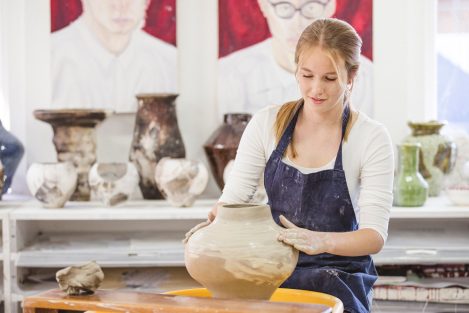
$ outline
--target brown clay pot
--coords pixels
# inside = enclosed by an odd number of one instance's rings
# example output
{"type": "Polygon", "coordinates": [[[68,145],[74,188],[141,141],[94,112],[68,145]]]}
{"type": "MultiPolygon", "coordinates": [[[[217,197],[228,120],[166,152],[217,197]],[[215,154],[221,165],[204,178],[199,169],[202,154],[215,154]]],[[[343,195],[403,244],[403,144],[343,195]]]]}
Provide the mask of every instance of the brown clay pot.
{"type": "Polygon", "coordinates": [[[48,109],[46,110],[35,110],[34,115],[37,119],[51,124],[53,131],[53,141],[57,154],[57,158],[59,162],[72,162],[78,173],[78,179],[76,188],[70,199],[76,201],[90,201],[90,189],[88,181],[88,174],[91,167],[96,162],[96,134],[95,127],[106,118],[107,112],[103,110],[85,109],[48,109]]]}
{"type": "Polygon", "coordinates": [[[185,149],[183,141],[178,125],[175,104],[175,100],[178,94],[137,94],[138,104],[133,139],[130,154],[130,159],[135,165],[140,176],[139,184],[142,194],[145,199],[164,199],[164,197],[157,187],[154,175],[157,163],[164,157],[181,158],[185,158],[185,149]]]}
{"type": "Polygon", "coordinates": [[[190,275],[210,291],[214,297],[225,298],[269,299],[274,292],[291,274],[295,268],[298,260],[298,251],[290,246],[278,241],[277,237],[282,228],[275,223],[269,205],[241,204],[234,204],[220,206],[215,220],[209,225],[197,231],[189,239],[185,248],[185,264],[190,275]]]}
{"type": "Polygon", "coordinates": [[[229,161],[235,159],[237,149],[242,135],[252,115],[247,113],[229,113],[224,115],[224,121],[222,125],[216,129],[204,145],[204,149],[208,159],[212,173],[220,189],[223,189],[224,185],[223,174],[225,168],[229,161]]]}

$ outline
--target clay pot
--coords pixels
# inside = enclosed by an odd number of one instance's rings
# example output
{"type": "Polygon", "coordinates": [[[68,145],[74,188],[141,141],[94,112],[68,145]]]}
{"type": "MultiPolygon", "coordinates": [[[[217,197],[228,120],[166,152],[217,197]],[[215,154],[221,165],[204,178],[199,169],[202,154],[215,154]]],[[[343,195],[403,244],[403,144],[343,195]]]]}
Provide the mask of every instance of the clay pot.
{"type": "Polygon", "coordinates": [[[103,110],[81,109],[53,109],[49,110],[34,110],[34,116],[38,119],[51,124],[54,134],[53,141],[57,154],[58,162],[65,162],[70,161],[77,168],[78,174],[78,182],[75,191],[71,197],[71,200],[80,201],[90,201],[90,190],[88,180],[88,174],[91,167],[96,162],[96,134],[95,127],[106,118],[107,113],[103,110]]]}
{"type": "Polygon", "coordinates": [[[421,153],[420,157],[419,170],[429,185],[429,197],[439,196],[442,187],[444,175],[450,173],[454,166],[457,152],[455,143],[448,137],[439,133],[441,128],[446,124],[443,122],[431,121],[429,122],[415,123],[411,122],[407,123],[412,130],[412,134],[404,139],[404,143],[419,143],[421,146],[421,153]]]}
{"type": "Polygon", "coordinates": [[[224,115],[224,121],[222,125],[216,129],[204,145],[204,149],[208,159],[212,173],[220,189],[224,188],[224,182],[223,178],[224,170],[229,161],[235,159],[237,149],[243,132],[252,116],[247,113],[229,113],[224,115]]]}
{"type": "Polygon", "coordinates": [[[28,187],[32,195],[42,203],[45,208],[62,208],[67,200],[68,201],[75,190],[77,183],[78,174],[76,169],[71,162],[60,162],[58,163],[33,163],[28,169],[26,178],[28,187]]]}
{"type": "Polygon", "coordinates": [[[295,268],[298,260],[298,251],[292,247],[278,241],[277,237],[282,228],[275,223],[269,205],[242,204],[220,205],[216,218],[210,225],[195,232],[189,239],[185,249],[185,264],[190,275],[210,291],[214,297],[227,298],[269,299],[273,293],[291,274],[295,268]]]}
{"type": "Polygon", "coordinates": [[[137,94],[138,104],[138,110],[136,116],[135,129],[130,154],[130,159],[135,165],[138,171],[140,178],[139,184],[142,194],[145,199],[164,199],[156,184],[154,176],[156,165],[163,157],[181,158],[185,158],[185,149],[178,125],[175,105],[174,101],[178,95],[174,94],[137,94]]]}
{"type": "Polygon", "coordinates": [[[137,186],[139,179],[137,171],[132,163],[129,162],[125,163],[95,163],[92,167],[89,174],[89,183],[91,190],[91,198],[102,201],[107,206],[113,206],[123,202],[129,199],[137,186]]]}
{"type": "Polygon", "coordinates": [[[166,157],[158,162],[155,171],[155,180],[159,189],[171,205],[179,207],[188,207],[192,205],[199,194],[200,195],[205,189],[208,182],[208,172],[206,168],[201,162],[184,159],[174,159],[166,157]]]}

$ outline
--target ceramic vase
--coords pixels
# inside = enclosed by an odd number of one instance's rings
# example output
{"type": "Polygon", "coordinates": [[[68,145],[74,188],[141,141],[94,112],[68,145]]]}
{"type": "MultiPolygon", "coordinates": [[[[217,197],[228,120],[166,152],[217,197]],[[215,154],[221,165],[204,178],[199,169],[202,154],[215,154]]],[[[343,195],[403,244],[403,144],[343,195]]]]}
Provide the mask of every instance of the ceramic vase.
{"type": "Polygon", "coordinates": [[[200,195],[206,188],[208,181],[208,172],[206,168],[201,162],[184,159],[176,159],[165,157],[158,162],[155,171],[155,180],[159,189],[171,205],[179,207],[187,207],[192,206],[198,195],[200,195]]]}
{"type": "Polygon", "coordinates": [[[419,170],[429,185],[429,196],[433,197],[439,195],[442,187],[444,175],[449,173],[453,169],[456,158],[456,145],[450,138],[439,133],[441,129],[446,123],[436,121],[429,121],[431,122],[417,123],[409,122],[408,125],[412,130],[412,134],[404,139],[405,143],[421,143],[421,152],[419,166],[419,170]]]}
{"type": "Polygon", "coordinates": [[[204,145],[204,149],[208,159],[212,173],[218,186],[222,190],[224,186],[224,182],[223,178],[224,170],[229,161],[235,159],[237,149],[242,135],[248,123],[251,118],[251,114],[243,113],[229,113],[224,115],[224,120],[222,125],[216,129],[214,133],[209,138],[204,145]]]}
{"type": "Polygon", "coordinates": [[[292,247],[278,241],[277,237],[282,228],[275,223],[269,205],[242,204],[220,205],[215,220],[207,226],[195,232],[189,239],[185,248],[185,264],[190,275],[210,291],[214,297],[231,298],[269,299],[273,293],[291,274],[295,268],[298,260],[298,251],[292,247]]]}
{"type": "Polygon", "coordinates": [[[134,191],[138,184],[139,178],[137,171],[132,163],[129,162],[125,163],[95,163],[92,167],[89,174],[89,183],[91,190],[91,199],[102,201],[107,206],[114,206],[129,199],[134,191]]]}
{"type": "Polygon", "coordinates": [[[3,164],[4,168],[4,184],[2,189],[0,189],[0,193],[6,193],[10,187],[12,182],[13,177],[24,154],[24,148],[21,142],[12,134],[5,129],[0,120],[0,159],[3,164]]]}
{"type": "Polygon", "coordinates": [[[179,128],[177,120],[175,102],[177,94],[142,94],[137,95],[138,103],[138,110],[136,116],[135,127],[130,154],[130,159],[135,165],[138,171],[140,179],[139,183],[142,194],[145,199],[163,199],[163,196],[157,187],[154,176],[156,165],[163,157],[181,158],[185,158],[185,148],[179,128]]]}
{"type": "Polygon", "coordinates": [[[428,196],[428,184],[418,170],[419,166],[419,156],[420,144],[416,143],[408,143],[406,144],[398,145],[398,165],[397,174],[395,178],[393,191],[394,197],[394,205],[397,206],[410,207],[423,206],[428,196]]]}
{"type": "Polygon", "coordinates": [[[71,161],[76,168],[78,175],[78,180],[76,189],[72,195],[70,200],[79,201],[90,201],[90,190],[88,180],[88,174],[91,167],[96,162],[96,134],[95,127],[106,118],[106,111],[89,109],[56,109],[52,110],[38,110],[34,111],[34,116],[38,119],[51,124],[53,131],[53,141],[57,154],[58,162],[64,162],[71,161]]]}
{"type": "Polygon", "coordinates": [[[29,167],[26,178],[28,187],[32,195],[43,204],[44,207],[49,208],[62,208],[74,192],[77,184],[78,173],[74,165],[70,162],[59,162],[57,163],[34,163],[29,167]]]}

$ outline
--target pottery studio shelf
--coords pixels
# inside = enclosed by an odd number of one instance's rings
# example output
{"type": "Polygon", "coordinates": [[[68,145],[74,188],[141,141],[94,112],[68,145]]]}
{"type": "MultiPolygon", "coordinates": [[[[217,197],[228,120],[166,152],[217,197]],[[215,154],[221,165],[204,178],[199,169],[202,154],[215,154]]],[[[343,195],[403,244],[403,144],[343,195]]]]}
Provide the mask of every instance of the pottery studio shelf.
{"type": "MultiPolygon", "coordinates": [[[[34,200],[20,203],[12,203],[9,208],[14,209],[10,213],[10,219],[19,220],[143,220],[175,220],[186,219],[190,220],[197,219],[201,219],[205,220],[216,199],[204,199],[196,201],[192,207],[185,208],[173,207],[165,200],[141,200],[129,201],[115,207],[108,208],[99,202],[67,202],[64,208],[53,209],[43,208],[40,203],[34,200]]],[[[8,208],[5,203],[3,207],[8,208]]]]}
{"type": "Polygon", "coordinates": [[[109,232],[79,233],[43,233],[32,242],[16,253],[11,253],[17,267],[62,267],[84,263],[94,260],[103,267],[136,267],[159,266],[184,266],[184,250],[182,242],[183,234],[176,232],[134,233],[130,232],[120,233],[109,232]]]}
{"type": "Polygon", "coordinates": [[[469,218],[469,206],[457,206],[451,203],[450,200],[445,196],[443,195],[439,197],[432,197],[428,198],[424,206],[420,207],[393,207],[391,210],[391,219],[446,219],[465,218],[469,218]]]}
{"type": "Polygon", "coordinates": [[[408,264],[453,264],[469,262],[469,247],[467,239],[469,235],[469,206],[454,206],[443,194],[439,197],[428,198],[424,207],[392,207],[391,218],[388,231],[389,235],[385,246],[379,254],[372,256],[377,265],[408,264]]]}

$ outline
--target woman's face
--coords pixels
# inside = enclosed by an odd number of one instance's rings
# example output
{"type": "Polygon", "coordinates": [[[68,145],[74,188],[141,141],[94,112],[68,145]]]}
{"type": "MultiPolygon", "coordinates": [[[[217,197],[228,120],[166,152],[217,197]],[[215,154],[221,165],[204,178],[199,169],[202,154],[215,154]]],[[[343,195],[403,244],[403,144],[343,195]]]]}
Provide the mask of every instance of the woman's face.
{"type": "Polygon", "coordinates": [[[330,55],[320,47],[313,47],[302,52],[299,58],[298,69],[296,75],[299,85],[300,92],[305,101],[305,105],[319,111],[323,112],[335,109],[338,105],[342,106],[346,89],[347,73],[344,60],[339,57],[335,62],[339,72],[338,74],[330,55]]]}
{"type": "Polygon", "coordinates": [[[298,40],[304,29],[315,19],[332,17],[336,9],[336,0],[258,0],[262,11],[267,21],[272,36],[282,47],[284,51],[293,54],[298,40]]]}
{"type": "Polygon", "coordinates": [[[144,19],[146,10],[149,0],[84,0],[83,2],[86,12],[99,24],[110,33],[115,34],[128,34],[141,24],[144,19]]]}

